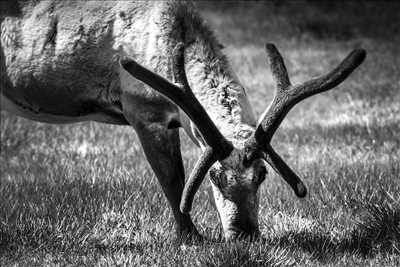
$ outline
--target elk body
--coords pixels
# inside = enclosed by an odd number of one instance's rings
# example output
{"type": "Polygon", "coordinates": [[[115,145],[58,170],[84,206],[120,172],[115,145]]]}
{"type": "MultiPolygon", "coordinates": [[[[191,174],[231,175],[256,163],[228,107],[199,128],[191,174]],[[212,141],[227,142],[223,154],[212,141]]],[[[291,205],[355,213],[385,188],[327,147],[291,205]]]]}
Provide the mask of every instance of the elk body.
{"type": "Polygon", "coordinates": [[[148,160],[160,183],[172,209],[179,237],[199,235],[189,215],[194,196],[202,181],[209,170],[215,201],[226,239],[231,239],[243,234],[256,236],[259,232],[257,215],[259,198],[257,191],[266,175],[265,162],[269,163],[289,184],[300,198],[306,195],[306,189],[303,183],[270,146],[271,138],[290,108],[306,97],[331,89],[344,80],[365,59],[365,50],[355,50],[335,69],[328,74],[296,86],[291,85],[282,58],[274,45],[268,44],[266,48],[271,69],[277,84],[277,92],[273,101],[257,123],[243,87],[236,78],[221,50],[221,46],[190,4],[179,2],[151,1],[147,2],[48,1],[20,2],[1,16],[1,107],[20,116],[39,121],[54,123],[65,123],[89,120],[122,125],[131,125],[136,131],[148,160]],[[203,152],[186,183],[180,149],[178,127],[182,127],[203,152]]]}

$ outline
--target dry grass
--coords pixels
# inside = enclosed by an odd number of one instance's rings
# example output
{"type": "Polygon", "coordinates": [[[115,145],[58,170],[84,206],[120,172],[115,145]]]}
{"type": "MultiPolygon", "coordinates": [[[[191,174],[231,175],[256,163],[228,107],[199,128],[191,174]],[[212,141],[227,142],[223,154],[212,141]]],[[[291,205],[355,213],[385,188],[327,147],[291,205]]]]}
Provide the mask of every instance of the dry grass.
{"type": "MultiPolygon", "coordinates": [[[[259,217],[264,239],[249,243],[207,242],[200,246],[178,247],[174,245],[173,220],[159,186],[145,159],[134,131],[128,127],[117,127],[89,122],[62,126],[42,124],[15,117],[5,112],[1,112],[0,191],[0,265],[132,265],[187,266],[328,265],[399,266],[400,251],[400,88],[399,5],[395,3],[349,2],[317,4],[313,2],[257,2],[247,3],[199,3],[202,12],[226,47],[226,51],[238,75],[247,89],[256,114],[260,114],[272,97],[272,79],[265,62],[264,42],[275,42],[284,56],[293,82],[299,82],[330,69],[354,47],[362,46],[368,50],[367,61],[336,90],[307,100],[292,111],[274,139],[274,146],[304,179],[309,188],[310,195],[304,200],[297,199],[288,187],[273,171],[260,190],[262,199],[259,217]]],[[[207,182],[196,196],[193,217],[200,231],[209,238],[220,241],[221,231],[207,182]]],[[[183,136],[182,150],[187,171],[193,167],[199,151],[183,136]]]]}

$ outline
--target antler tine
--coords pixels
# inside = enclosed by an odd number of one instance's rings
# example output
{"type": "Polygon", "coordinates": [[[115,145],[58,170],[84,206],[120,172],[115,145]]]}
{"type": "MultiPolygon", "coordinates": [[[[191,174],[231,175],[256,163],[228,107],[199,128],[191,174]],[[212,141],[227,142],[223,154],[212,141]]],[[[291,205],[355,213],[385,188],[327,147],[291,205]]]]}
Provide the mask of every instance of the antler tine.
{"type": "Polygon", "coordinates": [[[290,83],[284,62],[276,47],[272,44],[267,44],[266,49],[273,76],[277,84],[277,90],[274,99],[269,107],[265,112],[256,131],[255,136],[256,139],[259,144],[269,144],[273,135],[290,109],[302,100],[313,95],[332,89],[346,79],[352,72],[356,68],[362,63],[366,56],[365,50],[361,49],[354,50],[331,72],[323,76],[311,80],[299,85],[293,86],[290,83]]]}
{"type": "Polygon", "coordinates": [[[269,144],[264,148],[263,159],[268,162],[273,169],[289,184],[294,191],[297,196],[301,198],[306,196],[307,192],[306,186],[304,184],[294,171],[287,165],[284,161],[274,150],[269,144]]]}
{"type": "Polygon", "coordinates": [[[266,44],[266,49],[272,74],[277,86],[275,97],[270,105],[263,114],[258,127],[255,132],[253,139],[263,151],[263,157],[284,179],[292,188],[298,197],[305,197],[307,190],[303,183],[300,179],[271,147],[270,141],[286,115],[292,107],[302,100],[310,96],[332,89],[348,77],[354,69],[362,63],[366,56],[365,50],[361,49],[357,49],[351,52],[334,70],[327,74],[318,78],[313,79],[297,86],[292,86],[282,57],[276,47],[272,44],[266,44]]]}
{"type": "Polygon", "coordinates": [[[284,90],[287,88],[291,85],[285,64],[283,59],[281,55],[277,49],[274,44],[268,43],[267,43],[265,47],[267,52],[267,55],[272,74],[273,74],[273,78],[275,81],[277,85],[277,90],[282,91],[280,90],[284,90]]]}
{"type": "Polygon", "coordinates": [[[191,174],[185,185],[182,195],[180,205],[180,209],[182,213],[189,213],[191,209],[193,200],[195,195],[199,188],[207,172],[210,168],[217,160],[214,152],[211,147],[207,147],[200,157],[191,173],[191,174]]]}

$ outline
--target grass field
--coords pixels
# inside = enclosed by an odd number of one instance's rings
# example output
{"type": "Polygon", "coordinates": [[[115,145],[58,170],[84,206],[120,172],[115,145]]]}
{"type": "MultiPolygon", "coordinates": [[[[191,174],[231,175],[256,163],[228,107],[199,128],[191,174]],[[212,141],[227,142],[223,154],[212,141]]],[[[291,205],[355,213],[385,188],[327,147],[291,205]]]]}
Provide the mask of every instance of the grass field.
{"type": "MultiPolygon", "coordinates": [[[[288,116],[273,141],[275,147],[304,180],[309,189],[309,196],[302,200],[296,198],[288,186],[272,171],[260,189],[261,203],[259,218],[264,239],[250,243],[244,242],[229,243],[208,241],[198,246],[178,247],[174,242],[173,218],[158,184],[146,161],[133,129],[90,122],[60,126],[32,122],[1,111],[0,192],[0,266],[15,265],[29,266],[42,265],[87,265],[190,266],[323,265],[400,266],[400,27],[400,5],[393,3],[325,2],[319,5],[313,2],[258,2],[236,3],[224,2],[214,4],[202,1],[198,4],[202,14],[226,46],[225,50],[248,93],[256,114],[260,114],[272,98],[273,86],[263,47],[266,42],[274,42],[283,54],[293,82],[299,82],[329,70],[356,47],[364,47],[368,53],[366,61],[336,90],[312,98],[298,105],[288,116]]],[[[210,185],[207,180],[197,194],[192,215],[199,230],[208,238],[221,241],[221,228],[212,200],[210,185]]],[[[187,174],[200,153],[182,132],[182,150],[187,174]]]]}

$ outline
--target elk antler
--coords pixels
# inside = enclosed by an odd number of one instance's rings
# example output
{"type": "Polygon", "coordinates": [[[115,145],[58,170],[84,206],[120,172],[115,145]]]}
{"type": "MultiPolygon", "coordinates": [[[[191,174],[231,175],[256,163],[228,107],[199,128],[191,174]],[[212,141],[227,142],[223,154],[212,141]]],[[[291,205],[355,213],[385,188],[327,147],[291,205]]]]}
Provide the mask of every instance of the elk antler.
{"type": "Polygon", "coordinates": [[[272,148],[270,144],[271,139],[286,115],[292,107],[302,100],[313,95],[332,89],[346,79],[351,73],[355,69],[362,63],[366,56],[365,50],[361,49],[357,49],[353,51],[332,71],[325,75],[308,81],[302,84],[293,86],[291,85],[283,59],[276,47],[272,44],[266,44],[266,49],[271,70],[277,86],[275,97],[269,107],[264,113],[259,125],[256,130],[254,136],[254,140],[264,152],[263,158],[286,180],[293,189],[298,197],[302,197],[306,195],[306,189],[303,183],[298,177],[286,164],[272,148]]]}
{"type": "Polygon", "coordinates": [[[233,149],[233,145],[222,135],[210,118],[207,113],[194,95],[189,87],[184,68],[184,44],[178,43],[173,52],[173,70],[175,78],[181,85],[177,85],[172,83],[155,73],[147,69],[136,62],[132,59],[125,59],[120,61],[121,66],[133,76],[169,98],[181,108],[189,117],[197,127],[205,140],[208,146],[199,159],[186,184],[182,195],[180,208],[183,213],[188,213],[191,208],[193,198],[205,176],[209,168],[218,160],[222,160],[229,156],[233,149]]]}

